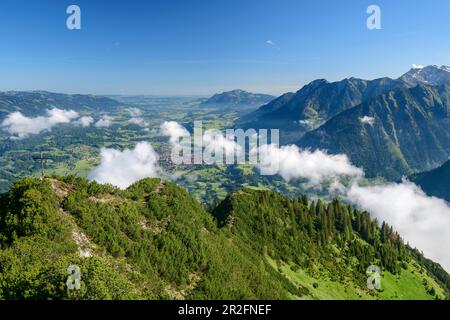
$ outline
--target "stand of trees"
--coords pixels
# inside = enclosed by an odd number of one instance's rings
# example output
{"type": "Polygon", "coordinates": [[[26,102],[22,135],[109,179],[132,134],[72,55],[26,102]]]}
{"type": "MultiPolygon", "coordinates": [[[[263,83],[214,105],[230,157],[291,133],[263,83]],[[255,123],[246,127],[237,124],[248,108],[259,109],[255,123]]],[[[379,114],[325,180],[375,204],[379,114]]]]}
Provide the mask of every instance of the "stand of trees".
{"type": "Polygon", "coordinates": [[[440,266],[404,244],[400,236],[387,223],[380,224],[366,212],[360,212],[338,200],[326,204],[320,200],[310,202],[305,196],[293,199],[274,192],[246,189],[232,193],[210,213],[183,189],[173,184],[156,179],[144,179],[124,190],[71,176],[57,179],[24,179],[17,182],[7,193],[0,195],[0,298],[8,299],[286,299],[294,297],[313,296],[307,287],[291,281],[270,264],[270,260],[289,264],[293,269],[302,268],[310,274],[329,277],[342,284],[348,279],[362,290],[366,290],[366,268],[372,264],[378,265],[384,270],[399,275],[411,259],[427,270],[448,294],[449,288],[449,276],[440,266]],[[80,290],[69,290],[66,286],[69,265],[79,265],[82,274],[80,290]]]}

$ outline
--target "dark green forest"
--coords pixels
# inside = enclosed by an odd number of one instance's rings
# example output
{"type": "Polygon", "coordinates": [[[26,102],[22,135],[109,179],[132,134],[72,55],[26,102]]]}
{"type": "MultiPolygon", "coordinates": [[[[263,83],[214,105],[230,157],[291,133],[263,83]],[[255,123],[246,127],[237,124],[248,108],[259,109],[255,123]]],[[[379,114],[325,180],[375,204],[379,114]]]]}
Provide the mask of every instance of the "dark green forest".
{"type": "Polygon", "coordinates": [[[369,213],[361,212],[337,199],[329,203],[308,200],[306,196],[290,198],[274,192],[246,188],[230,194],[210,213],[183,189],[169,182],[158,179],[144,179],[123,190],[107,185],[102,185],[74,176],[62,178],[49,177],[44,180],[27,178],[17,181],[10,190],[0,196],[0,299],[321,299],[327,286],[333,285],[351,298],[368,299],[394,299],[400,297],[402,285],[414,284],[407,293],[407,297],[421,299],[443,299],[449,297],[450,277],[439,265],[427,259],[417,250],[409,247],[389,225],[372,219],[369,213]],[[386,290],[368,290],[366,270],[372,264],[381,268],[386,290]],[[70,264],[80,266],[81,286],[79,290],[69,290],[66,284],[70,264]],[[393,285],[396,293],[391,295],[393,285]]]}

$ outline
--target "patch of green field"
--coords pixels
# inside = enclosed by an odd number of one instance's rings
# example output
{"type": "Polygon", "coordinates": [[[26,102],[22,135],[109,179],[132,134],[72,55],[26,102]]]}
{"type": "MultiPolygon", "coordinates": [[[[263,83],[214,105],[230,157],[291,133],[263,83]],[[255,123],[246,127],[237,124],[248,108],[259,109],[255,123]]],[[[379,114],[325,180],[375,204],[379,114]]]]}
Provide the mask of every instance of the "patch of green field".
{"type": "MultiPolygon", "coordinates": [[[[73,167],[66,165],[62,163],[55,167],[45,170],[46,173],[51,175],[56,174],[54,175],[65,176],[70,174],[74,174],[86,178],[89,174],[93,168],[99,164],[99,159],[95,158],[87,159],[77,161],[73,167]]],[[[37,172],[34,174],[38,175],[41,173],[37,172]]]]}
{"type": "Polygon", "coordinates": [[[383,277],[381,281],[382,291],[380,292],[380,296],[386,299],[413,300],[428,300],[436,298],[430,294],[431,287],[439,298],[444,298],[444,294],[434,279],[428,276],[425,270],[419,268],[416,264],[410,263],[407,269],[402,269],[401,275],[394,275],[388,272],[383,272],[383,277]],[[426,278],[426,283],[421,279],[426,278]]]}
{"type": "Polygon", "coordinates": [[[344,283],[333,281],[324,276],[325,277],[314,277],[310,275],[302,269],[300,269],[293,271],[289,265],[285,263],[281,263],[281,268],[278,268],[276,261],[267,256],[267,259],[270,265],[281,272],[285,276],[293,283],[308,288],[311,294],[307,296],[301,297],[301,299],[335,300],[367,300],[376,298],[366,291],[362,290],[349,280],[344,283]]]}
{"type": "Polygon", "coordinates": [[[87,177],[93,168],[99,164],[99,159],[95,158],[94,159],[90,159],[80,160],[76,162],[75,168],[73,172],[75,174],[82,177],[87,177]]]}
{"type": "Polygon", "coordinates": [[[394,275],[389,272],[383,272],[381,282],[382,291],[373,291],[363,290],[349,279],[342,283],[331,280],[326,276],[313,276],[304,270],[299,268],[294,271],[291,266],[283,262],[278,266],[276,261],[267,256],[267,260],[272,267],[280,272],[295,284],[308,288],[311,294],[300,299],[339,300],[363,300],[376,299],[399,300],[432,300],[437,298],[444,299],[444,293],[434,279],[430,277],[424,269],[420,269],[415,263],[409,263],[407,269],[403,269],[399,275],[394,275]],[[435,291],[435,294],[430,293],[435,291]]]}
{"type": "Polygon", "coordinates": [[[250,175],[254,174],[253,167],[254,169],[254,165],[249,163],[243,163],[245,164],[241,164],[237,165],[237,167],[241,172],[242,175],[250,175]]]}
{"type": "Polygon", "coordinates": [[[255,190],[271,190],[270,187],[258,184],[258,186],[253,186],[246,183],[242,184],[242,187],[255,190]]]}

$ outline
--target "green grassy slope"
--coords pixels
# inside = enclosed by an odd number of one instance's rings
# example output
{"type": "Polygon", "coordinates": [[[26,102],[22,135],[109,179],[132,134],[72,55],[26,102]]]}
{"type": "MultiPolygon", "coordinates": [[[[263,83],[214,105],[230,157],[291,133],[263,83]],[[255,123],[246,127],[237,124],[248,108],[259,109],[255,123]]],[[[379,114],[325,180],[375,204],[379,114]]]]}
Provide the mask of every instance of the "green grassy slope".
{"type": "MultiPolygon", "coordinates": [[[[335,202],[330,206],[309,203],[304,199],[290,199],[269,191],[246,189],[233,193],[210,214],[183,189],[173,184],[157,179],[145,179],[123,190],[71,176],[63,179],[47,178],[43,183],[36,179],[19,180],[10,191],[0,196],[0,299],[289,299],[396,299],[407,298],[422,299],[443,298],[449,293],[444,283],[449,276],[435,265],[425,266],[397,240],[372,241],[370,237],[348,227],[353,223],[342,212],[350,210],[341,203],[335,202]],[[379,263],[383,268],[383,292],[370,291],[365,286],[365,263],[379,263]],[[81,271],[81,290],[68,290],[66,284],[69,265],[78,265],[81,271]],[[338,231],[328,225],[329,234],[323,236],[322,209],[328,212],[343,229],[338,231]],[[262,208],[271,214],[262,214],[262,208]]],[[[352,217],[364,217],[359,212],[351,210],[352,217]]],[[[359,218],[365,223],[370,220],[359,218]]]]}

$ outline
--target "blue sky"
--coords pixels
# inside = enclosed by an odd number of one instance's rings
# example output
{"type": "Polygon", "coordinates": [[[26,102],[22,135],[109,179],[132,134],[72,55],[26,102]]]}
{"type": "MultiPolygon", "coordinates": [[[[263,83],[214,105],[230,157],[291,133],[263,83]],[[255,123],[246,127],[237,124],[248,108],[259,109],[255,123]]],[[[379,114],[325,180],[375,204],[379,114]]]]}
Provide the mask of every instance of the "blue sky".
{"type": "Polygon", "coordinates": [[[73,93],[114,94],[202,95],[238,88],[275,94],[296,90],[304,84],[317,78],[336,80],[353,76],[369,79],[384,76],[396,77],[407,71],[412,64],[450,64],[450,0],[348,0],[344,1],[326,0],[303,1],[295,0],[162,0],[155,1],[66,0],[1,0],[0,7],[0,90],[44,90],[73,93]],[[66,27],[66,7],[71,4],[79,5],[82,12],[82,29],[70,31],[66,27]],[[382,30],[368,30],[366,26],[367,6],[375,3],[381,7],[382,30]]]}

